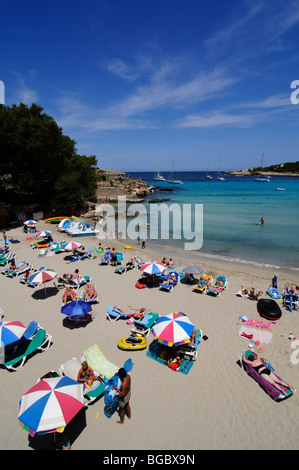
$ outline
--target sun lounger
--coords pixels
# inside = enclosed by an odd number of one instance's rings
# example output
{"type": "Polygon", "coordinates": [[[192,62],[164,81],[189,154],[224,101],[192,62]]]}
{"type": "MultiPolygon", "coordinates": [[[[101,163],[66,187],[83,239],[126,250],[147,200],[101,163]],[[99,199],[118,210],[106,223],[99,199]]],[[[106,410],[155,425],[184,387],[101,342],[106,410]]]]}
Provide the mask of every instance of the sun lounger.
{"type": "Polygon", "coordinates": [[[119,367],[115,365],[108,360],[100,349],[98,345],[94,345],[87,349],[84,353],[83,361],[84,359],[92,369],[93,371],[98,373],[103,380],[105,376],[108,380],[112,377],[119,371],[119,367]]]}
{"type": "Polygon", "coordinates": [[[133,333],[140,333],[144,335],[147,335],[151,329],[158,319],[160,315],[156,313],[150,312],[145,315],[143,319],[140,320],[134,319],[134,328],[130,331],[133,333]]]}
{"type": "Polygon", "coordinates": [[[51,249],[56,254],[61,253],[66,251],[62,248],[62,245],[66,243],[65,241],[60,241],[62,242],[52,242],[51,249]]]}
{"type": "MultiPolygon", "coordinates": [[[[65,375],[77,381],[79,371],[81,367],[81,363],[77,358],[73,358],[60,366],[59,371],[60,375],[65,375]]],[[[105,385],[99,381],[95,380],[93,385],[90,389],[86,388],[83,389],[84,397],[88,399],[85,404],[89,405],[95,401],[99,397],[103,396],[105,385]]]]}
{"type": "Polygon", "coordinates": [[[68,263],[70,263],[78,261],[82,261],[82,260],[95,258],[96,256],[94,253],[93,249],[89,249],[85,251],[87,252],[82,252],[78,250],[74,250],[74,251],[73,255],[70,256],[67,262],[68,263]]]}
{"type": "Polygon", "coordinates": [[[0,260],[0,266],[6,265],[8,263],[14,258],[15,258],[16,254],[11,252],[10,252],[8,253],[7,253],[5,257],[0,260]]]}
{"type": "MultiPolygon", "coordinates": [[[[251,365],[244,362],[240,356],[240,362],[241,366],[247,373],[249,375],[255,379],[261,386],[274,400],[279,401],[283,400],[293,395],[292,391],[284,387],[280,387],[287,393],[287,397],[283,394],[272,385],[264,379],[262,375],[255,371],[251,365]]],[[[246,360],[251,353],[252,355],[252,351],[248,350],[245,353],[246,360]]],[[[280,377],[272,371],[281,381],[280,377]]]]}
{"type": "Polygon", "coordinates": [[[183,345],[180,345],[177,350],[177,354],[179,354],[183,356],[189,357],[193,360],[197,360],[197,349],[198,345],[201,341],[203,334],[202,335],[202,330],[198,329],[196,329],[196,336],[194,345],[191,345],[187,343],[183,345]]]}
{"type": "Polygon", "coordinates": [[[51,343],[52,338],[43,328],[38,328],[35,334],[31,340],[23,342],[15,351],[8,355],[3,365],[8,369],[13,370],[17,370],[23,366],[29,356],[38,351],[43,351],[49,348],[51,343]]]}
{"type": "Polygon", "coordinates": [[[246,298],[252,300],[258,300],[259,298],[263,293],[263,292],[259,290],[255,290],[257,291],[257,295],[250,295],[250,290],[248,291],[249,290],[240,289],[235,295],[239,297],[246,298]]]}
{"type": "Polygon", "coordinates": [[[77,282],[72,279],[66,279],[62,277],[58,277],[57,282],[54,281],[54,284],[57,289],[64,289],[68,287],[71,287],[75,289],[78,289],[86,284],[86,283],[91,281],[93,279],[89,276],[84,276],[79,280],[81,281],[77,282]]]}
{"type": "Polygon", "coordinates": [[[197,285],[193,287],[193,291],[195,292],[202,293],[206,293],[207,288],[207,284],[213,282],[213,279],[211,275],[203,275],[204,283],[202,283],[199,279],[199,281],[197,285]]]}
{"type": "Polygon", "coordinates": [[[120,319],[127,319],[131,316],[127,313],[120,313],[117,309],[117,308],[111,305],[109,305],[106,310],[107,318],[111,321],[116,321],[120,319]]]}
{"type": "Polygon", "coordinates": [[[9,277],[15,277],[25,273],[33,267],[32,264],[28,263],[25,261],[23,261],[23,262],[16,266],[16,270],[14,270],[6,272],[6,276],[9,277]]]}
{"type": "Polygon", "coordinates": [[[131,265],[118,267],[117,269],[116,267],[114,272],[120,274],[126,273],[128,271],[134,268],[135,267],[134,264],[131,265]]]}
{"type": "Polygon", "coordinates": [[[174,277],[174,282],[168,285],[162,283],[159,288],[160,290],[164,291],[169,292],[177,285],[179,278],[179,276],[177,272],[174,272],[170,273],[166,276],[165,281],[168,281],[169,277],[174,277]]]}
{"type": "Polygon", "coordinates": [[[217,276],[216,280],[215,285],[211,285],[207,286],[207,294],[209,294],[215,296],[220,296],[221,292],[225,289],[227,288],[228,283],[225,277],[226,276],[217,276]],[[222,280],[223,284],[223,286],[221,286],[217,285],[217,281],[220,281],[218,280],[222,280]]]}
{"type": "Polygon", "coordinates": [[[291,312],[299,307],[299,294],[292,294],[289,292],[284,290],[282,300],[283,298],[283,306],[291,312]]]}

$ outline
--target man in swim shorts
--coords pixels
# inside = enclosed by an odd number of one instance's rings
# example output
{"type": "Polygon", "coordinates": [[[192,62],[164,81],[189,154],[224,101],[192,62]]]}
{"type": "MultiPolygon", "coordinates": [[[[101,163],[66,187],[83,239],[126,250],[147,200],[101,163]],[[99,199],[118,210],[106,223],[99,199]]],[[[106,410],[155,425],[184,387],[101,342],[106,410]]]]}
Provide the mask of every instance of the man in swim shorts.
{"type": "Polygon", "coordinates": [[[120,391],[116,386],[113,387],[119,395],[119,409],[120,421],[117,421],[118,424],[124,424],[125,412],[130,420],[131,416],[131,411],[129,403],[131,396],[131,379],[130,375],[126,372],[124,368],[120,368],[118,372],[119,377],[122,382],[120,391]]]}

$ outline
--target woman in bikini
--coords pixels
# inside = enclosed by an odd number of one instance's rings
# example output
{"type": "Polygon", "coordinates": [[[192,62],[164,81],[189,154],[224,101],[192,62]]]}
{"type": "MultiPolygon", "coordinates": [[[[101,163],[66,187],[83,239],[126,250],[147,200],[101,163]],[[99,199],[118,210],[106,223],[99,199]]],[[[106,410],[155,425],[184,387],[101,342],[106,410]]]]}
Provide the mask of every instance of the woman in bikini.
{"type": "Polygon", "coordinates": [[[286,396],[288,394],[280,387],[283,386],[287,388],[292,391],[294,391],[293,387],[292,387],[283,381],[277,378],[265,364],[261,360],[260,356],[256,353],[257,354],[252,354],[246,359],[244,353],[243,357],[243,361],[247,364],[251,365],[256,372],[262,376],[264,380],[265,380],[275,387],[278,390],[286,396]]]}
{"type": "Polygon", "coordinates": [[[93,283],[88,283],[85,287],[84,289],[85,293],[85,300],[88,301],[92,301],[97,299],[98,295],[98,294],[93,283]]]}

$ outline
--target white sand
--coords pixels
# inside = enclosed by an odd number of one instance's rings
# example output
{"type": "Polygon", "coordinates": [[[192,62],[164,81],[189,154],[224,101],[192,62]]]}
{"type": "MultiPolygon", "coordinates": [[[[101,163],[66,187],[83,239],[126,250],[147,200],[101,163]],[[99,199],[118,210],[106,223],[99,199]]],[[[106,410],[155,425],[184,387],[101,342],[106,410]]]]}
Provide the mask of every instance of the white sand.
{"type": "MultiPolygon", "coordinates": [[[[95,320],[84,327],[70,329],[63,325],[64,316],[60,313],[63,291],[56,292],[51,282],[47,284],[48,298],[35,299],[37,292],[43,288],[30,289],[17,280],[0,275],[1,303],[6,320],[20,320],[26,325],[34,319],[53,336],[53,343],[49,350],[32,356],[17,373],[0,368],[1,380],[1,430],[0,449],[28,449],[28,434],[17,426],[18,400],[41,376],[50,370],[58,370],[62,363],[73,357],[80,358],[88,347],[97,344],[109,360],[120,367],[129,356],[133,359],[131,408],[132,420],[126,419],[123,426],[116,424],[117,414],[108,419],[103,412],[104,402],[102,398],[86,410],[86,426],[72,445],[72,449],[139,449],[160,450],[181,449],[185,450],[210,449],[298,449],[299,392],[281,403],[274,402],[237,364],[240,352],[247,349],[249,340],[238,335],[241,324],[238,320],[243,314],[261,320],[254,301],[234,296],[241,286],[254,286],[266,293],[274,271],[245,265],[198,259],[207,274],[224,274],[228,279],[228,288],[217,298],[192,292],[192,288],[179,283],[170,294],[156,289],[136,289],[135,284],[141,273],[136,268],[123,275],[115,274],[112,266],[99,266],[100,254],[96,259],[67,264],[62,253],[51,257],[37,258],[38,250],[33,250],[20,227],[7,232],[8,237],[19,239],[22,243],[10,245],[17,261],[28,260],[38,269],[42,265],[56,270],[59,275],[79,268],[80,274],[92,276],[100,296],[99,304],[93,307],[95,320]],[[175,372],[146,356],[146,351],[125,352],[117,349],[117,340],[130,334],[130,326],[124,321],[111,322],[106,319],[106,309],[109,304],[122,306],[145,307],[160,314],[183,311],[208,338],[199,345],[197,360],[188,375],[175,372]]],[[[281,307],[284,315],[275,324],[272,342],[263,345],[263,356],[274,366],[277,373],[295,388],[299,390],[299,365],[291,363],[291,341],[287,338],[291,332],[299,338],[299,312],[290,313],[281,307]]],[[[125,262],[134,254],[140,254],[145,261],[160,261],[162,256],[149,251],[150,242],[143,251],[136,243],[132,250],[125,250],[121,241],[111,241],[108,243],[124,252],[125,262]]],[[[298,278],[292,273],[279,271],[279,289],[283,289],[285,284],[298,283],[298,278]]],[[[54,225],[38,222],[38,229],[52,229],[55,242],[64,239],[54,225]]],[[[80,238],[86,248],[96,246],[98,242],[96,238],[80,238]]],[[[177,259],[174,252],[174,261],[180,264],[179,271],[190,264],[190,259],[177,259]]],[[[150,333],[148,343],[154,339],[150,333]]]]}

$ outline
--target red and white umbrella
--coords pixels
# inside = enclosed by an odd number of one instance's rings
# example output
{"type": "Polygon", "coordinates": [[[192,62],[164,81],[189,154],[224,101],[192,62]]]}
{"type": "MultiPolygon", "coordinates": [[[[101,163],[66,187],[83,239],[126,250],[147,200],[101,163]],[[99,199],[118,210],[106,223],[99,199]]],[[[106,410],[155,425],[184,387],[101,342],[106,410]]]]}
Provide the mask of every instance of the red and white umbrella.
{"type": "Polygon", "coordinates": [[[52,234],[52,232],[50,231],[44,230],[36,233],[36,237],[46,237],[52,234]]]}
{"type": "Polygon", "coordinates": [[[46,270],[40,270],[31,275],[28,279],[28,283],[39,285],[43,283],[45,283],[52,280],[56,277],[57,273],[55,271],[48,269],[49,270],[44,269],[46,270]]]}
{"type": "Polygon", "coordinates": [[[70,251],[75,249],[79,249],[77,248],[81,247],[81,243],[80,242],[76,242],[72,241],[67,243],[66,243],[62,245],[62,248],[66,251],[70,251]]]}
{"type": "Polygon", "coordinates": [[[178,345],[182,344],[189,343],[194,327],[189,318],[181,312],[175,312],[169,315],[159,317],[152,329],[153,336],[159,342],[168,346],[178,345]]]}
{"type": "Polygon", "coordinates": [[[1,322],[0,323],[0,347],[9,345],[20,339],[23,335],[26,329],[22,322],[18,321],[3,321],[1,322]]]}
{"type": "Polygon", "coordinates": [[[141,266],[141,269],[144,273],[152,275],[156,274],[160,274],[165,271],[166,267],[162,263],[156,262],[149,262],[141,266]]]}
{"type": "Polygon", "coordinates": [[[22,397],[19,403],[19,413],[18,418],[21,426],[29,428],[31,434],[38,432],[50,432],[66,426],[81,409],[84,405],[83,385],[67,376],[61,377],[47,378],[39,381],[26,393],[22,397]]]}

